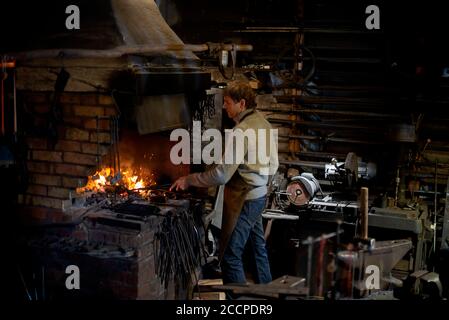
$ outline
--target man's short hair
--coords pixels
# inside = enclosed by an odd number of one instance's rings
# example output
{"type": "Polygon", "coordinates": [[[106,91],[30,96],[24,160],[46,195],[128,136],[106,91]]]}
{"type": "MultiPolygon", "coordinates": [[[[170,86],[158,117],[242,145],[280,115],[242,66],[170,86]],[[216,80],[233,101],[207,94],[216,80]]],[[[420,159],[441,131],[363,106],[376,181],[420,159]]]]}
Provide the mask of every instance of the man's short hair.
{"type": "Polygon", "coordinates": [[[256,97],[255,93],[251,87],[248,82],[242,81],[233,81],[228,84],[225,88],[223,92],[223,96],[229,96],[234,102],[238,102],[242,99],[245,99],[246,103],[246,108],[248,109],[256,107],[256,103],[255,99],[256,97]]]}

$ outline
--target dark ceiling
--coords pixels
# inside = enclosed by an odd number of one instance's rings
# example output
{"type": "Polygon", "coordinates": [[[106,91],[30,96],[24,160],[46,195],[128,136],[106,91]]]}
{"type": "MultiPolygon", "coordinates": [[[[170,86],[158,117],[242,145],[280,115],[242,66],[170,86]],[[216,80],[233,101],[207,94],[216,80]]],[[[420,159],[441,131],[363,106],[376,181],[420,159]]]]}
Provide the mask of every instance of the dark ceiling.
{"type": "Polygon", "coordinates": [[[33,49],[62,48],[77,48],[106,49],[122,44],[121,37],[112,14],[110,0],[60,0],[56,1],[46,0],[37,1],[25,0],[23,1],[11,1],[1,4],[0,15],[0,51],[15,51],[33,49]],[[73,4],[80,8],[80,30],[67,30],[65,26],[66,18],[70,15],[65,13],[67,6],[73,4]]]}

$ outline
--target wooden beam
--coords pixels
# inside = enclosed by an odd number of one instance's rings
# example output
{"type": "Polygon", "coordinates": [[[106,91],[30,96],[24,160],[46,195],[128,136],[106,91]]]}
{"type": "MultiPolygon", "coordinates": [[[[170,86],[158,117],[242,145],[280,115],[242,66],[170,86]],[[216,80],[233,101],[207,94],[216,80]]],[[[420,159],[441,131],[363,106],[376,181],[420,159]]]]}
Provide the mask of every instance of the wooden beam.
{"type": "Polygon", "coordinates": [[[135,55],[158,54],[173,51],[184,51],[199,52],[208,50],[208,46],[205,44],[200,45],[182,44],[175,44],[171,45],[163,45],[159,46],[149,45],[120,46],[112,49],[103,50],[81,49],[57,49],[35,50],[8,54],[6,55],[14,57],[18,60],[24,60],[46,58],[118,58],[127,55],[135,55]]]}
{"type": "MultiPolygon", "coordinates": [[[[168,45],[161,45],[157,46],[151,45],[129,45],[121,46],[111,49],[100,50],[71,48],[63,49],[52,49],[36,50],[14,53],[8,53],[7,56],[11,56],[18,60],[25,60],[47,58],[71,58],[119,58],[128,55],[144,55],[159,54],[174,51],[197,52],[201,52],[209,50],[213,46],[208,44],[172,44],[168,45]]],[[[246,44],[217,44],[216,47],[223,50],[252,51],[253,49],[252,45],[246,44]]]]}

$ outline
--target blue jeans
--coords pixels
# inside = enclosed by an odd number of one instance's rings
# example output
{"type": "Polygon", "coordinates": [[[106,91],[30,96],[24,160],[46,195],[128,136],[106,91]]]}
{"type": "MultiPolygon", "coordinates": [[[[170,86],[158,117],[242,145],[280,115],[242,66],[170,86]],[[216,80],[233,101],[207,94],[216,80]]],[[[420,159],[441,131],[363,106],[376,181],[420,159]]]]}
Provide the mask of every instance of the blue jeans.
{"type": "Polygon", "coordinates": [[[256,273],[258,283],[267,283],[272,281],[265,241],[261,214],[265,206],[266,200],[266,196],[257,199],[245,201],[242,210],[223,256],[221,265],[224,284],[229,283],[246,283],[246,279],[243,264],[242,257],[247,241],[250,241],[252,249],[253,257],[255,259],[256,273]]]}

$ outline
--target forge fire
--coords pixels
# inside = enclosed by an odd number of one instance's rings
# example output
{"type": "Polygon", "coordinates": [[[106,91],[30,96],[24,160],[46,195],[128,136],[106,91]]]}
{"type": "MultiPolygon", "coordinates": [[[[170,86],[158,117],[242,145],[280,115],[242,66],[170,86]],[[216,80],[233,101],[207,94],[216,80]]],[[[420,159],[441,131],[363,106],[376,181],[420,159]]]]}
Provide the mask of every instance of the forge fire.
{"type": "Polygon", "coordinates": [[[76,192],[80,194],[88,192],[101,192],[99,193],[115,192],[124,196],[131,192],[137,193],[143,197],[148,196],[150,192],[149,187],[156,185],[154,174],[142,169],[143,168],[135,169],[125,168],[116,172],[115,172],[113,168],[107,167],[98,171],[93,175],[88,177],[87,184],[83,187],[77,188],[76,192]]]}

